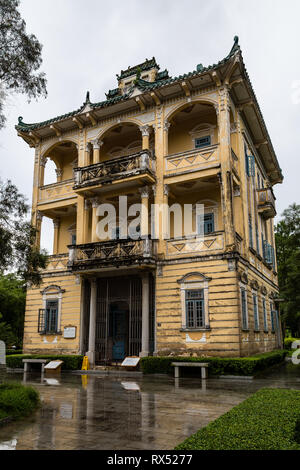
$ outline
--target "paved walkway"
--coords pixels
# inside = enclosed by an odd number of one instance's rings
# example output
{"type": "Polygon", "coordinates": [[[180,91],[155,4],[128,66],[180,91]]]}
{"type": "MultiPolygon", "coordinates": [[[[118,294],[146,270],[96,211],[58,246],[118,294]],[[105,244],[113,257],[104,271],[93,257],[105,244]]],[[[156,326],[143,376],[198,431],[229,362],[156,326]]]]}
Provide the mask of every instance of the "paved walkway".
{"type": "MultiPolygon", "coordinates": [[[[117,378],[93,375],[85,376],[62,374],[59,380],[47,379],[41,383],[40,375],[27,374],[26,382],[35,386],[39,391],[42,401],[42,406],[33,416],[21,421],[11,423],[0,429],[0,449],[44,450],[107,449],[117,450],[130,449],[172,449],[184,439],[224,413],[262,387],[272,387],[300,389],[300,373],[286,365],[268,374],[262,378],[253,380],[209,379],[202,385],[199,379],[180,379],[175,382],[173,378],[165,376],[147,376],[140,378],[117,378]]],[[[7,374],[7,379],[23,382],[23,374],[7,374]]]]}

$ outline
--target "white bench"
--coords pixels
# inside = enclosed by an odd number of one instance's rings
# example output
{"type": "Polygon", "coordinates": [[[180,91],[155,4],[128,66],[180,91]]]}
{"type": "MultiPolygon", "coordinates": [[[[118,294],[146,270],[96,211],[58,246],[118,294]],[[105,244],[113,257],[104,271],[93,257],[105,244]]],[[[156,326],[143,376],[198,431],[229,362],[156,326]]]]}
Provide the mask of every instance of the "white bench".
{"type": "Polygon", "coordinates": [[[179,368],[182,367],[196,367],[201,368],[201,377],[202,379],[206,379],[207,377],[207,370],[209,365],[208,363],[196,362],[174,362],[170,365],[174,366],[174,376],[175,378],[179,378],[179,368]]]}
{"type": "Polygon", "coordinates": [[[31,364],[36,363],[41,364],[42,368],[41,369],[42,374],[44,374],[44,369],[45,365],[48,361],[48,359],[23,359],[22,361],[24,364],[24,372],[28,372],[29,368],[29,364],[31,364]]]}

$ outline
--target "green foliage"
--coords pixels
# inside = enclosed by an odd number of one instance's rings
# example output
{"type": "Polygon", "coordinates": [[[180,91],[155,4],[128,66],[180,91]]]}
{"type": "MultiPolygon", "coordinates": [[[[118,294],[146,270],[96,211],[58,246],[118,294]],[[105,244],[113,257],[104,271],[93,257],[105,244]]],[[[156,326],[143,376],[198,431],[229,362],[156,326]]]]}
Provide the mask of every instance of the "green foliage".
{"type": "Polygon", "coordinates": [[[280,291],[280,296],[283,300],[280,306],[283,326],[288,328],[291,332],[292,336],[300,337],[300,206],[294,203],[287,208],[282,214],[283,218],[275,227],[275,231],[278,271],[278,276],[280,291]]]}
{"type": "Polygon", "coordinates": [[[37,407],[39,403],[39,396],[37,391],[32,387],[24,386],[20,384],[13,384],[5,383],[0,385],[0,419],[8,417],[17,418],[24,416],[26,416],[34,411],[37,407]]]}
{"type": "Polygon", "coordinates": [[[23,368],[24,366],[22,359],[47,359],[50,361],[55,360],[59,360],[63,361],[62,370],[80,370],[82,365],[83,355],[44,355],[36,354],[38,355],[22,354],[18,354],[14,355],[10,355],[6,357],[6,363],[7,367],[12,368],[23,368]]]}
{"type": "Polygon", "coordinates": [[[47,95],[45,73],[36,73],[41,66],[42,60],[41,55],[42,49],[41,45],[33,34],[28,35],[26,32],[26,22],[22,19],[18,9],[20,2],[19,0],[0,0],[0,81],[1,85],[0,94],[0,129],[4,126],[6,118],[3,113],[4,103],[6,96],[9,92],[14,92],[26,94],[29,99],[47,95]]]}
{"type": "Polygon", "coordinates": [[[237,358],[228,358],[208,357],[204,358],[192,357],[147,357],[141,358],[141,369],[146,374],[157,373],[172,374],[174,369],[171,365],[172,362],[205,362],[210,364],[208,370],[210,375],[228,375],[253,376],[269,367],[278,364],[283,361],[286,355],[286,351],[280,350],[249,357],[237,358]]]}
{"type": "MultiPolygon", "coordinates": [[[[4,183],[0,179],[0,275],[7,269],[15,271],[15,279],[18,278],[23,281],[23,286],[29,282],[39,286],[41,279],[40,269],[45,269],[47,262],[47,256],[45,250],[39,251],[34,245],[37,231],[26,219],[29,208],[24,197],[10,180],[4,183]]],[[[7,278],[12,282],[15,280],[7,278]]]]}
{"type": "Polygon", "coordinates": [[[6,323],[2,321],[2,316],[0,313],[0,340],[4,341],[5,345],[12,345],[15,343],[15,339],[16,339],[11,327],[11,326],[6,323]]]}
{"type": "Polygon", "coordinates": [[[300,392],[296,390],[278,389],[262,389],[249,398],[187,439],[175,448],[178,450],[300,450],[300,441],[299,436],[300,424],[300,392]]]}
{"type": "Polygon", "coordinates": [[[11,355],[15,355],[22,354],[23,351],[20,349],[21,350],[15,349],[7,349],[6,352],[6,356],[11,355]]]}
{"type": "Polygon", "coordinates": [[[14,345],[18,347],[22,346],[23,331],[26,293],[24,286],[24,282],[19,279],[13,274],[0,276],[0,313],[4,322],[9,325],[14,338],[12,340],[8,341],[1,337],[1,332],[0,334],[0,338],[6,342],[7,346],[14,345]]]}

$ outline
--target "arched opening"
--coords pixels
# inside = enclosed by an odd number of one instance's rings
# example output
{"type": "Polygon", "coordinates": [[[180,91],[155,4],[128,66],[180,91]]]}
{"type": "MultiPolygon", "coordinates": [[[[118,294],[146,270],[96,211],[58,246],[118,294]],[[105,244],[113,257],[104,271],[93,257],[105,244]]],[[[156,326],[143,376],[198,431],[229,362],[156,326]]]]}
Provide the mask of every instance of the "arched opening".
{"type": "MultiPolygon", "coordinates": [[[[143,146],[142,132],[138,125],[134,123],[127,122],[115,126],[107,130],[103,136],[101,136],[101,140],[103,143],[101,147],[100,154],[101,155],[100,160],[102,162],[110,160],[115,158],[124,157],[136,154],[142,150],[143,146]]],[[[150,147],[154,148],[153,136],[150,140],[150,147]]]]}
{"type": "Polygon", "coordinates": [[[216,111],[213,105],[209,103],[197,102],[188,104],[176,111],[169,119],[170,126],[168,134],[168,154],[170,155],[202,148],[218,144],[218,125],[216,111]]]}
{"type": "Polygon", "coordinates": [[[44,181],[42,185],[45,185],[69,180],[74,178],[73,171],[76,166],[78,166],[78,153],[77,148],[75,143],[68,141],[56,143],[56,145],[46,152],[45,156],[47,159],[44,176],[44,181]]]}
{"type": "Polygon", "coordinates": [[[52,255],[53,254],[54,234],[54,230],[53,221],[51,218],[47,217],[43,217],[41,228],[40,245],[41,249],[45,249],[46,250],[48,254],[52,255]]]}
{"type": "Polygon", "coordinates": [[[57,176],[56,171],[57,167],[53,160],[49,159],[46,164],[43,184],[46,185],[52,184],[56,182],[57,182],[57,176]]]}

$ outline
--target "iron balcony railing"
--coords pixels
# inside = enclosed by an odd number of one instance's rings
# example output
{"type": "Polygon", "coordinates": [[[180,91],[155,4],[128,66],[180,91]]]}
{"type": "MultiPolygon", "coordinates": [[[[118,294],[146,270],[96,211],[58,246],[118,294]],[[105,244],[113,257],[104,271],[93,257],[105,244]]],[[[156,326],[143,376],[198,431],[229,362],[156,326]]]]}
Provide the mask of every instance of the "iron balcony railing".
{"type": "Polygon", "coordinates": [[[156,241],[149,239],[139,239],[135,240],[131,239],[126,239],[122,240],[119,239],[79,245],[69,245],[69,259],[68,266],[73,269],[88,267],[92,265],[98,266],[113,265],[117,266],[124,265],[129,265],[145,263],[149,264],[155,262],[156,250],[156,241]]]}
{"type": "Polygon", "coordinates": [[[148,150],[144,150],[132,155],[116,158],[103,162],[79,168],[74,169],[75,188],[98,183],[103,183],[123,178],[127,176],[131,176],[147,172],[154,174],[155,172],[155,158],[152,152],[148,150]]]}
{"type": "Polygon", "coordinates": [[[272,218],[276,216],[275,199],[273,192],[271,188],[266,188],[262,189],[257,189],[257,198],[258,212],[265,218],[272,218]]]}

